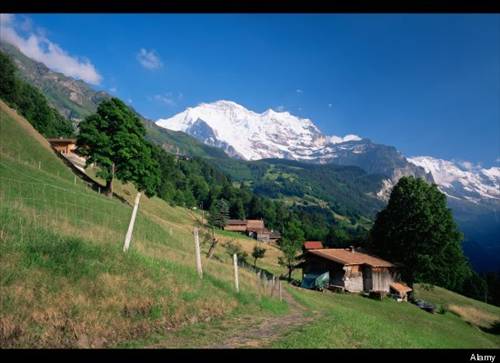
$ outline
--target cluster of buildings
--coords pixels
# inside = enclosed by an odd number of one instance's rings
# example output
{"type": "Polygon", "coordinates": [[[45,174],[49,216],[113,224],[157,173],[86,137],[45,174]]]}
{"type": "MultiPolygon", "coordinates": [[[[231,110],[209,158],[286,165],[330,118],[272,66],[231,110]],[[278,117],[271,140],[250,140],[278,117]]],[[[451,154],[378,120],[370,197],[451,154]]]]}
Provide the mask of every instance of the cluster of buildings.
{"type": "Polygon", "coordinates": [[[366,253],[359,249],[353,247],[347,248],[324,248],[320,241],[306,241],[303,246],[303,262],[297,266],[302,268],[303,276],[303,287],[315,288],[314,281],[321,276],[326,276],[327,284],[326,284],[329,289],[360,293],[361,292],[381,292],[393,295],[402,301],[406,301],[408,294],[412,289],[403,283],[399,281],[399,274],[395,265],[390,262],[366,253]]]}
{"type": "Polygon", "coordinates": [[[251,220],[229,219],[224,229],[224,230],[237,232],[244,233],[250,237],[262,242],[266,242],[277,243],[281,238],[281,234],[277,231],[266,229],[263,219],[257,220],[251,220]]]}

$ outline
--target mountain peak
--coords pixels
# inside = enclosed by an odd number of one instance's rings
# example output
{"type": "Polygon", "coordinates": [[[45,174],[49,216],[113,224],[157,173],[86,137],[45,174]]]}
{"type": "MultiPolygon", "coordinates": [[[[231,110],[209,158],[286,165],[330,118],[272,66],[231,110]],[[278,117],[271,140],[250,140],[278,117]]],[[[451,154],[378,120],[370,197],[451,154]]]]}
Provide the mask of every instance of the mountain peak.
{"type": "Polygon", "coordinates": [[[330,144],[362,139],[354,135],[348,135],[347,139],[335,136],[325,136],[310,119],[297,117],[287,112],[280,112],[270,109],[260,113],[254,112],[235,102],[227,100],[219,100],[211,103],[202,103],[195,107],[191,107],[171,118],[158,120],[156,125],[173,130],[185,132],[205,143],[214,146],[222,147],[229,155],[249,160],[254,160],[266,158],[283,158],[299,160],[310,160],[315,158],[314,154],[321,154],[321,150],[330,144]]]}
{"type": "Polygon", "coordinates": [[[444,160],[429,156],[418,156],[407,159],[412,163],[423,168],[428,172],[431,173],[435,181],[439,186],[441,190],[447,194],[476,203],[483,199],[496,200],[500,200],[500,167],[494,167],[487,169],[468,162],[461,162],[444,160]]]}

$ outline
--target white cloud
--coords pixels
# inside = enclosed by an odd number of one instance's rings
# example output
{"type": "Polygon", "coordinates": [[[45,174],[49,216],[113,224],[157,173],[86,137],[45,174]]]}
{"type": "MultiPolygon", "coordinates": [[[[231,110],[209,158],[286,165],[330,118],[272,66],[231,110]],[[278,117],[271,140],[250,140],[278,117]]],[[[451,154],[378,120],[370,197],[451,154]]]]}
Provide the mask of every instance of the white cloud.
{"type": "Polygon", "coordinates": [[[54,43],[47,38],[43,29],[32,30],[33,26],[30,19],[25,17],[20,19],[12,14],[0,14],[0,39],[16,46],[22,53],[31,58],[44,64],[49,68],[70,77],[82,80],[92,84],[100,84],[102,77],[88,59],[82,59],[70,55],[63,49],[59,45],[54,43]]]}
{"type": "Polygon", "coordinates": [[[179,92],[176,96],[171,92],[167,92],[163,94],[158,94],[153,96],[153,99],[157,101],[161,102],[170,107],[176,106],[178,101],[182,100],[183,98],[183,93],[179,92]]]}
{"type": "Polygon", "coordinates": [[[155,50],[153,50],[147,51],[147,50],[143,48],[142,47],[137,55],[137,59],[142,66],[147,69],[152,70],[162,67],[162,63],[160,59],[155,50]]]}
{"type": "Polygon", "coordinates": [[[298,94],[302,94],[303,92],[303,90],[301,89],[296,89],[296,93],[298,94]]]}

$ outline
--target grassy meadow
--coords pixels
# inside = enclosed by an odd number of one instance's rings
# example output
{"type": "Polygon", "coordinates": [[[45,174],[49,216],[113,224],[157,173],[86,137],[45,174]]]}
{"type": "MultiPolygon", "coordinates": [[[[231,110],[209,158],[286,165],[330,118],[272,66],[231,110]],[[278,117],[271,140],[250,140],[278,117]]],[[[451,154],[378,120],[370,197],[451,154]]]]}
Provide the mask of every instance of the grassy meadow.
{"type": "MultiPolygon", "coordinates": [[[[290,287],[291,294],[314,314],[318,316],[314,322],[287,333],[270,346],[274,348],[480,348],[500,348],[500,336],[483,331],[480,326],[464,321],[462,317],[451,311],[440,314],[430,314],[409,303],[399,303],[387,297],[382,301],[376,301],[359,295],[322,293],[290,287]]],[[[491,313],[489,325],[500,319],[500,308],[488,305],[477,309],[483,313],[487,310],[491,313]]],[[[421,293],[422,288],[417,286],[416,293],[419,298],[428,298],[427,294],[421,293]]],[[[450,292],[439,288],[435,292],[438,296],[441,291],[450,292]]],[[[456,306],[462,306],[460,300],[455,300],[456,306]]]]}
{"type": "MultiPolygon", "coordinates": [[[[255,275],[240,269],[240,294],[235,293],[230,256],[225,257],[222,246],[217,250],[218,259],[203,260],[204,278],[200,280],[194,267],[194,247],[192,231],[196,215],[191,211],[178,207],[174,208],[158,198],[142,197],[129,253],[122,253],[122,247],[132,209],[130,205],[104,196],[92,190],[74,175],[51,150],[47,142],[23,119],[1,103],[0,165],[0,347],[90,347],[113,346],[124,341],[202,321],[208,321],[239,309],[264,314],[274,314],[273,302],[263,304],[255,275]]],[[[115,183],[116,191],[132,204],[136,192],[132,186],[115,183]]],[[[203,245],[202,252],[206,252],[209,246],[203,245]]]]}

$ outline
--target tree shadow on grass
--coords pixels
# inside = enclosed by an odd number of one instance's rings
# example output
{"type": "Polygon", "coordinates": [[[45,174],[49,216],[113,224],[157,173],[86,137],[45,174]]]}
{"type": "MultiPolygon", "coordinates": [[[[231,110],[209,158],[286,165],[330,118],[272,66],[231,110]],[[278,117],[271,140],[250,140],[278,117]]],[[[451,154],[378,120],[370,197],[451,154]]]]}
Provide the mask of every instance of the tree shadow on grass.
{"type": "Polygon", "coordinates": [[[481,330],[487,333],[496,335],[500,335],[500,320],[499,320],[495,322],[490,326],[486,328],[487,327],[480,327],[481,330]]]}

